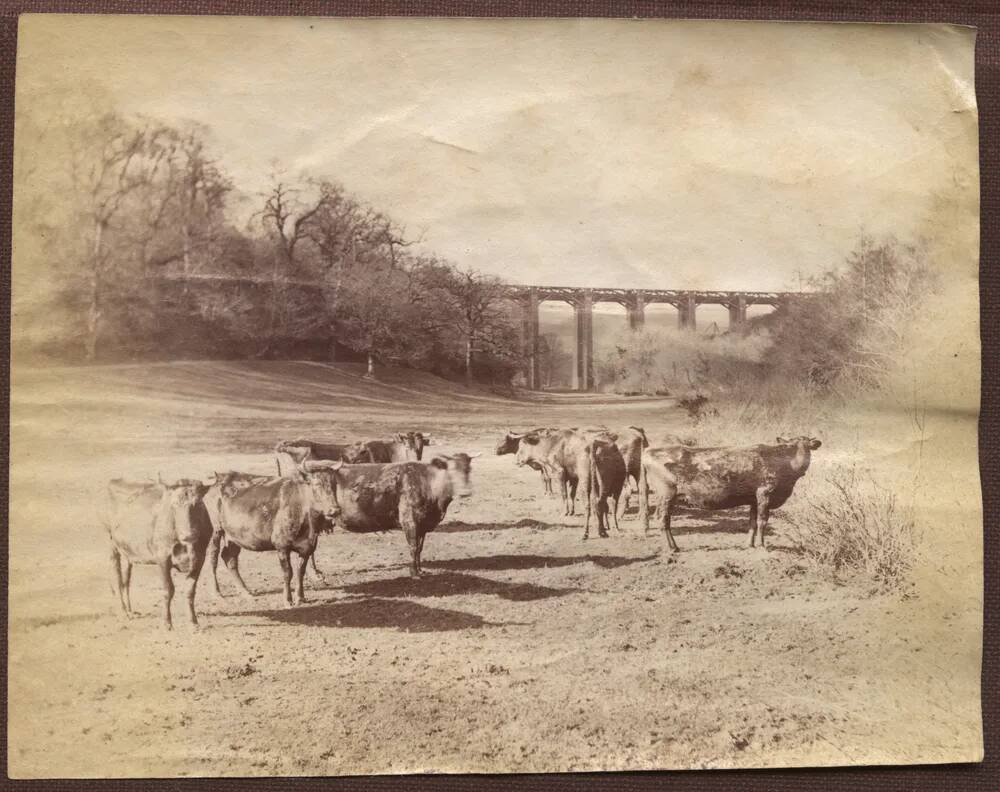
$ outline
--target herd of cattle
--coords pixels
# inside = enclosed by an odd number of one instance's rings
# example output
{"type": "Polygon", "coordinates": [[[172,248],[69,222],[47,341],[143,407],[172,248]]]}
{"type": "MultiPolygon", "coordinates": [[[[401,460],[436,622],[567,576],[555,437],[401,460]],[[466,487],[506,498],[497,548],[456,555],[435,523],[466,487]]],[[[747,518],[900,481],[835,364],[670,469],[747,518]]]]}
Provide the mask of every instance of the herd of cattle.
{"type": "MultiPolygon", "coordinates": [[[[412,430],[389,439],[338,445],[301,440],[279,442],[276,447],[276,477],[234,472],[216,473],[211,481],[184,479],[171,483],[110,481],[102,519],[109,534],[113,591],[125,615],[131,617],[130,584],[133,563],[158,565],[164,590],[163,618],[170,629],[174,568],[185,574],[189,619],[197,626],[194,602],[197,582],[207,556],[215,591],[221,596],[216,572],[220,555],[242,592],[251,594],[239,573],[240,551],[276,551],[283,573],[285,599],[289,606],[304,602],[304,574],[317,546],[319,534],[338,528],[351,532],[402,530],[410,547],[410,575],[420,576],[423,539],[442,521],[453,498],[470,495],[471,460],[479,454],[435,454],[422,461],[431,437],[412,430]],[[298,556],[292,597],[292,552],[298,556]]],[[[671,551],[679,549],[669,528],[676,503],[706,511],[749,505],[749,546],[762,545],[770,510],[782,506],[810,465],[811,453],[821,442],[811,437],[778,438],[775,445],[704,448],[670,434],[650,437],[638,426],[615,432],[602,428],[540,428],[521,433],[508,431],[495,450],[497,455],[515,454],[517,464],[539,470],[547,493],[553,494],[553,482],[558,480],[566,516],[574,514],[578,486],[583,485],[584,539],[588,539],[592,515],[602,538],[628,507],[629,491],[637,491],[643,531],[649,530],[649,492],[654,492],[663,532],[671,551]]]]}

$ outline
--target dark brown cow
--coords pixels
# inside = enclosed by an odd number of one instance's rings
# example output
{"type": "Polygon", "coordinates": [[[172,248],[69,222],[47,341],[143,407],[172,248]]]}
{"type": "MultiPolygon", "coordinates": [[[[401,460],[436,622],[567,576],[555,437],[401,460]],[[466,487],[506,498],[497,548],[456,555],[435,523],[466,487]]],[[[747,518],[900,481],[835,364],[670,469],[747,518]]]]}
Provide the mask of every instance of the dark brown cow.
{"type": "MultiPolygon", "coordinates": [[[[233,542],[225,543],[220,527],[220,507],[218,491],[206,498],[205,502],[214,530],[212,541],[209,546],[208,557],[215,594],[224,598],[217,579],[217,569],[220,551],[224,561],[243,593],[253,597],[239,573],[238,562],[241,547],[233,542]]],[[[272,476],[235,472],[231,471],[224,473],[215,473],[215,483],[224,482],[233,491],[272,480],[272,476]]],[[[323,577],[323,573],[318,569],[315,551],[310,557],[314,571],[318,577],[323,577]]]]}
{"type": "Polygon", "coordinates": [[[586,510],[584,539],[589,538],[590,513],[596,510],[599,536],[607,537],[607,514],[613,514],[617,527],[617,508],[626,473],[624,460],[616,445],[617,435],[602,429],[579,429],[573,428],[548,434],[528,433],[519,440],[517,459],[519,465],[539,464],[549,479],[559,479],[566,515],[572,516],[575,512],[575,501],[578,485],[583,482],[586,510]],[[614,508],[609,510],[607,499],[612,498],[614,508]]]}
{"type": "Polygon", "coordinates": [[[238,557],[241,549],[256,551],[277,551],[284,579],[284,595],[288,606],[293,604],[291,588],[292,570],[290,555],[293,550],[299,555],[300,561],[296,569],[296,603],[305,602],[303,579],[306,566],[316,547],[319,533],[330,530],[339,514],[335,471],[345,463],[339,461],[327,461],[324,469],[311,472],[297,470],[293,476],[248,481],[248,474],[234,473],[222,474],[205,497],[214,523],[213,546],[221,544],[221,555],[243,592],[252,596],[238,571],[238,557]]]}
{"type": "Polygon", "coordinates": [[[290,457],[295,466],[300,466],[306,459],[340,461],[349,464],[356,464],[421,460],[424,447],[431,444],[431,436],[412,431],[396,434],[391,440],[373,440],[342,444],[324,443],[301,439],[279,442],[275,448],[278,476],[282,474],[280,455],[285,454],[290,457]]]}
{"type": "Polygon", "coordinates": [[[175,568],[186,574],[188,583],[186,594],[190,622],[198,625],[194,604],[197,581],[212,534],[212,527],[203,499],[210,486],[199,481],[181,480],[173,484],[145,482],[133,482],[117,479],[109,483],[102,518],[109,535],[112,587],[127,618],[133,615],[130,598],[132,564],[154,564],[159,566],[164,593],[163,618],[167,629],[172,629],[171,604],[174,592],[172,572],[175,568]]]}
{"type": "MultiPolygon", "coordinates": [[[[459,453],[451,456],[438,455],[428,463],[414,462],[348,465],[336,470],[337,490],[342,512],[335,524],[348,532],[363,533],[396,530],[402,530],[408,543],[411,556],[410,574],[415,577],[421,574],[420,560],[426,534],[434,530],[444,517],[454,496],[464,497],[470,494],[471,459],[479,455],[459,453]]],[[[316,469],[330,463],[306,461],[306,470],[316,469]]]]}
{"type": "Polygon", "coordinates": [[[671,515],[674,505],[678,503],[702,510],[717,510],[750,505],[748,544],[753,548],[758,534],[763,549],[765,531],[770,512],[784,504],[790,496],[796,483],[808,470],[812,451],[820,447],[821,441],[808,437],[786,439],[778,437],[776,445],[762,445],[740,448],[694,448],[678,445],[657,448],[651,447],[644,450],[640,491],[640,507],[644,530],[648,530],[648,495],[650,488],[659,495],[663,530],[672,551],[679,549],[670,530],[671,515]]]}
{"type": "MultiPolygon", "coordinates": [[[[495,451],[496,455],[516,454],[518,450],[520,439],[527,434],[534,434],[545,435],[558,432],[558,429],[549,427],[541,427],[522,433],[515,433],[509,427],[504,437],[497,446],[495,451]]],[[[543,482],[543,488],[546,495],[554,495],[551,479],[542,464],[530,458],[524,464],[540,472],[543,482]]]]}

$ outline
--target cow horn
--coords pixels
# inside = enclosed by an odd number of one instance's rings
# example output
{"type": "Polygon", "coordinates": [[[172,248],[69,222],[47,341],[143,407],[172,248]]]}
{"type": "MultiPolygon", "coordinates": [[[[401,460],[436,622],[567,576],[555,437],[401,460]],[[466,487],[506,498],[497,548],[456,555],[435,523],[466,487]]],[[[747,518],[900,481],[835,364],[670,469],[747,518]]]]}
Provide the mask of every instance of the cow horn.
{"type": "Polygon", "coordinates": [[[467,456],[471,459],[477,458],[480,457],[482,452],[476,452],[467,454],[467,456]]]}

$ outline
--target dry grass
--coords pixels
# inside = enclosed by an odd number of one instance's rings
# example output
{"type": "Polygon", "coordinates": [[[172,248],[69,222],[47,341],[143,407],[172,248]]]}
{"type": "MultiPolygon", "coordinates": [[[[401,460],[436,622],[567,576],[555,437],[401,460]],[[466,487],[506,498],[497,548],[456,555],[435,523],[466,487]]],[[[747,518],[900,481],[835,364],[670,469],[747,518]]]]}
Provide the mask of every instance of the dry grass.
{"type": "Polygon", "coordinates": [[[879,590],[899,590],[907,587],[917,558],[919,538],[914,511],[902,503],[895,493],[881,484],[870,470],[853,465],[835,467],[813,482],[809,493],[784,513],[793,541],[806,556],[837,574],[846,571],[861,573],[869,577],[879,590]]]}

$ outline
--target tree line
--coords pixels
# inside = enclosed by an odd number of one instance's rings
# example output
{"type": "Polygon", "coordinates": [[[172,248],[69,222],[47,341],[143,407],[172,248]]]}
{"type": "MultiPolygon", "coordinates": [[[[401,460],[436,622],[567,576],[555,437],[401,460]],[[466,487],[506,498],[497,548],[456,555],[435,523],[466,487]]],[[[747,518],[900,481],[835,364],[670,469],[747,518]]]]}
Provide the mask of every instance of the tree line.
{"type": "Polygon", "coordinates": [[[346,359],[364,361],[371,376],[377,364],[391,362],[473,380],[508,384],[520,365],[516,310],[504,296],[503,282],[416,249],[417,240],[389,216],[352,195],[333,179],[307,174],[275,174],[261,193],[245,194],[210,152],[210,130],[194,124],[173,125],[146,118],[128,117],[110,108],[94,113],[86,103],[65,97],[35,103],[18,118],[17,183],[14,310],[19,329],[15,353],[79,362],[210,357],[346,359]]]}

